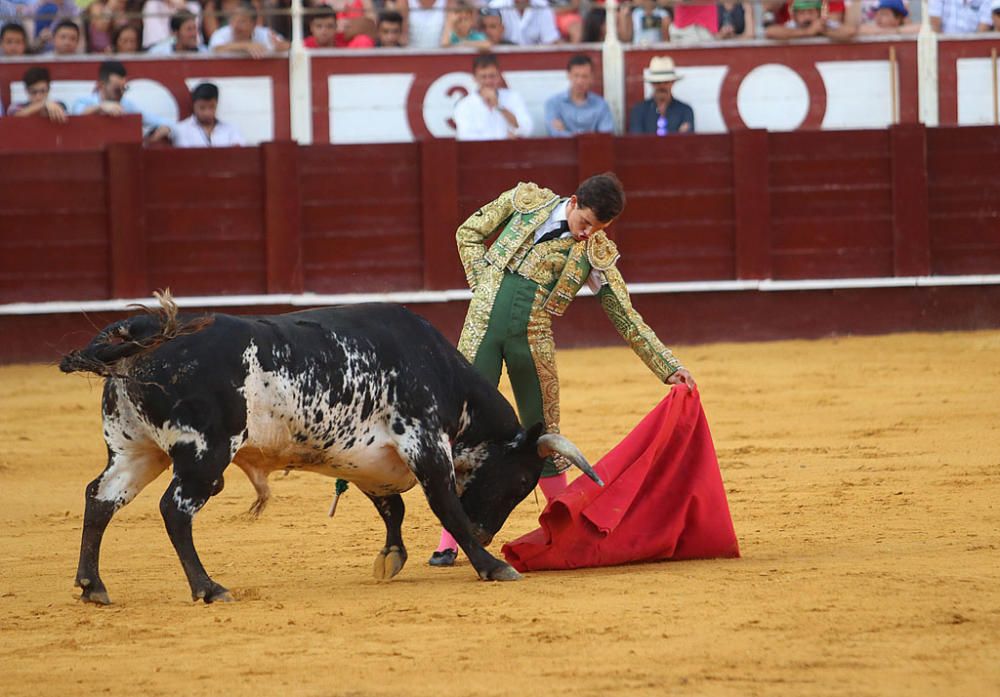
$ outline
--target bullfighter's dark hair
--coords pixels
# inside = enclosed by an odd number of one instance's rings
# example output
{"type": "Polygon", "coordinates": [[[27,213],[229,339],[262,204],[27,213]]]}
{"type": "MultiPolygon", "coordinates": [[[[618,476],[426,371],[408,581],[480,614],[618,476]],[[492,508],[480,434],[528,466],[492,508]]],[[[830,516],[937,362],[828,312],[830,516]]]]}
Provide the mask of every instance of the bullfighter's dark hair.
{"type": "Polygon", "coordinates": [[[593,62],[591,58],[584,54],[575,54],[569,60],[567,66],[567,71],[571,70],[575,66],[582,66],[584,65],[593,67],[593,62]]]}
{"type": "Polygon", "coordinates": [[[590,209],[601,223],[607,223],[619,215],[625,206],[625,194],[622,184],[616,175],[610,171],[589,178],[582,182],[575,193],[578,207],[590,209]]]}
{"type": "Polygon", "coordinates": [[[487,67],[494,66],[499,70],[499,62],[496,56],[490,53],[486,53],[484,54],[480,54],[475,57],[473,61],[473,72],[487,67]]]}

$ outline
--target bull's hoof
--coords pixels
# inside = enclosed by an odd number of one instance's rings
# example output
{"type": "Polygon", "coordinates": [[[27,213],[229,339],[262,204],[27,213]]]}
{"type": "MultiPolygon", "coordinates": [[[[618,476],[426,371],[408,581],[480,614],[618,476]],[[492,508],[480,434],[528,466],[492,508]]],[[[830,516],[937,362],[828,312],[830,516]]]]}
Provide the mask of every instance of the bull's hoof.
{"type": "Polygon", "coordinates": [[[110,605],[111,601],[102,583],[93,583],[90,578],[82,578],[78,577],[75,581],[74,586],[82,588],[83,591],[80,597],[80,601],[101,605],[110,605]]]}
{"type": "Polygon", "coordinates": [[[80,600],[87,603],[91,603],[99,605],[110,605],[111,603],[108,593],[104,590],[96,590],[85,588],[80,597],[80,600]]]}
{"type": "Polygon", "coordinates": [[[373,566],[373,574],[376,580],[388,581],[400,572],[405,564],[407,559],[406,549],[398,546],[391,546],[382,549],[375,559],[373,566]]]}
{"type": "Polygon", "coordinates": [[[500,562],[497,566],[489,570],[485,574],[480,573],[481,580],[494,581],[514,581],[519,580],[523,577],[515,569],[506,563],[500,562]]]}
{"type": "Polygon", "coordinates": [[[201,589],[193,593],[193,600],[203,600],[205,604],[210,604],[214,602],[236,602],[227,589],[217,584],[213,584],[211,588],[207,589],[201,589]]]}

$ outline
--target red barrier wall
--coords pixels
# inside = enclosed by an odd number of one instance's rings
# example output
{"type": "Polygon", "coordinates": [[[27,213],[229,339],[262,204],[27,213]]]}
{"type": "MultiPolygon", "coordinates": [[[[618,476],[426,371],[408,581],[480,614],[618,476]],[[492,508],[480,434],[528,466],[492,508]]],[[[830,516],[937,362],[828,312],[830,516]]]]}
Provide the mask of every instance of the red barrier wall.
{"type": "Polygon", "coordinates": [[[475,144],[436,139],[419,144],[299,147],[290,143],[270,143],[258,148],[172,151],[115,143],[103,153],[83,151],[52,155],[0,154],[0,303],[147,296],[152,289],[168,286],[178,295],[377,292],[465,287],[454,246],[454,230],[465,216],[520,180],[535,180],[567,195],[585,176],[607,170],[618,171],[629,195],[628,207],[611,229],[622,251],[622,270],[631,282],[761,278],[788,279],[917,276],[932,274],[1000,273],[1000,174],[993,164],[1000,149],[1000,128],[934,129],[907,124],[883,131],[771,133],[754,131],[667,139],[594,137],[475,144]]]}

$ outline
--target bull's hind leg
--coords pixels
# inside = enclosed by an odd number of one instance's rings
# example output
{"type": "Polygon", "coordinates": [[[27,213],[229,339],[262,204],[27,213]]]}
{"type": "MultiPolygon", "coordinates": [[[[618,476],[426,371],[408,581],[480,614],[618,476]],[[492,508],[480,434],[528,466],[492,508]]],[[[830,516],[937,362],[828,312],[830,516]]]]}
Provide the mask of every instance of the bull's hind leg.
{"type": "Polygon", "coordinates": [[[374,564],[373,572],[376,579],[387,581],[399,573],[407,561],[407,553],[402,540],[401,526],[405,511],[404,503],[400,495],[378,496],[367,494],[372,501],[386,525],[386,540],[385,545],[376,558],[374,564]]]}
{"type": "Polygon", "coordinates": [[[109,604],[110,600],[99,573],[100,548],[104,533],[115,512],[127,504],[168,466],[169,462],[166,454],[152,446],[144,450],[135,448],[117,452],[109,444],[108,451],[109,455],[107,468],[86,487],[86,504],[79,562],[75,585],[82,588],[81,600],[101,604],[109,604]]]}
{"type": "Polygon", "coordinates": [[[200,453],[189,442],[175,446],[171,451],[174,464],[174,477],[160,501],[160,510],[170,539],[177,553],[189,583],[193,600],[203,599],[206,604],[216,601],[232,601],[228,590],[210,578],[201,562],[194,545],[192,529],[193,517],[205,504],[209,498],[223,490],[223,473],[230,460],[231,454],[228,448],[209,449],[200,453]]]}
{"type": "Polygon", "coordinates": [[[517,580],[521,575],[506,563],[492,556],[478,540],[456,492],[454,469],[449,449],[445,449],[446,437],[442,435],[442,440],[429,443],[422,442],[418,445],[409,444],[401,449],[401,454],[418,477],[432,510],[445,528],[455,539],[465,553],[481,579],[499,581],[517,580]]]}

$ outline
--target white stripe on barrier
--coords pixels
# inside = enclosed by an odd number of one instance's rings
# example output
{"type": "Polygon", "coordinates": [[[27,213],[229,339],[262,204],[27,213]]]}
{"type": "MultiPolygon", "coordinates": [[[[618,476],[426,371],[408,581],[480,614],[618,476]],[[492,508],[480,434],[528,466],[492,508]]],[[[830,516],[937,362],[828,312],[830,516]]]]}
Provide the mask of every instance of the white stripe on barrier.
{"type": "MultiPolygon", "coordinates": [[[[754,291],[771,292],[909,287],[1000,285],[1000,275],[982,275],[786,280],[733,280],[649,283],[633,283],[628,286],[631,294],[726,292],[754,291]]],[[[272,306],[312,307],[318,306],[372,302],[386,302],[412,304],[469,301],[471,293],[467,288],[441,291],[411,291],[380,293],[325,294],[288,294],[175,297],[179,307],[194,308],[272,306]]],[[[134,304],[157,304],[154,297],[143,298],[78,301],[58,301],[0,304],[0,315],[32,315],[124,311],[134,304]]],[[[578,295],[593,295],[585,286],[578,295]]]]}

